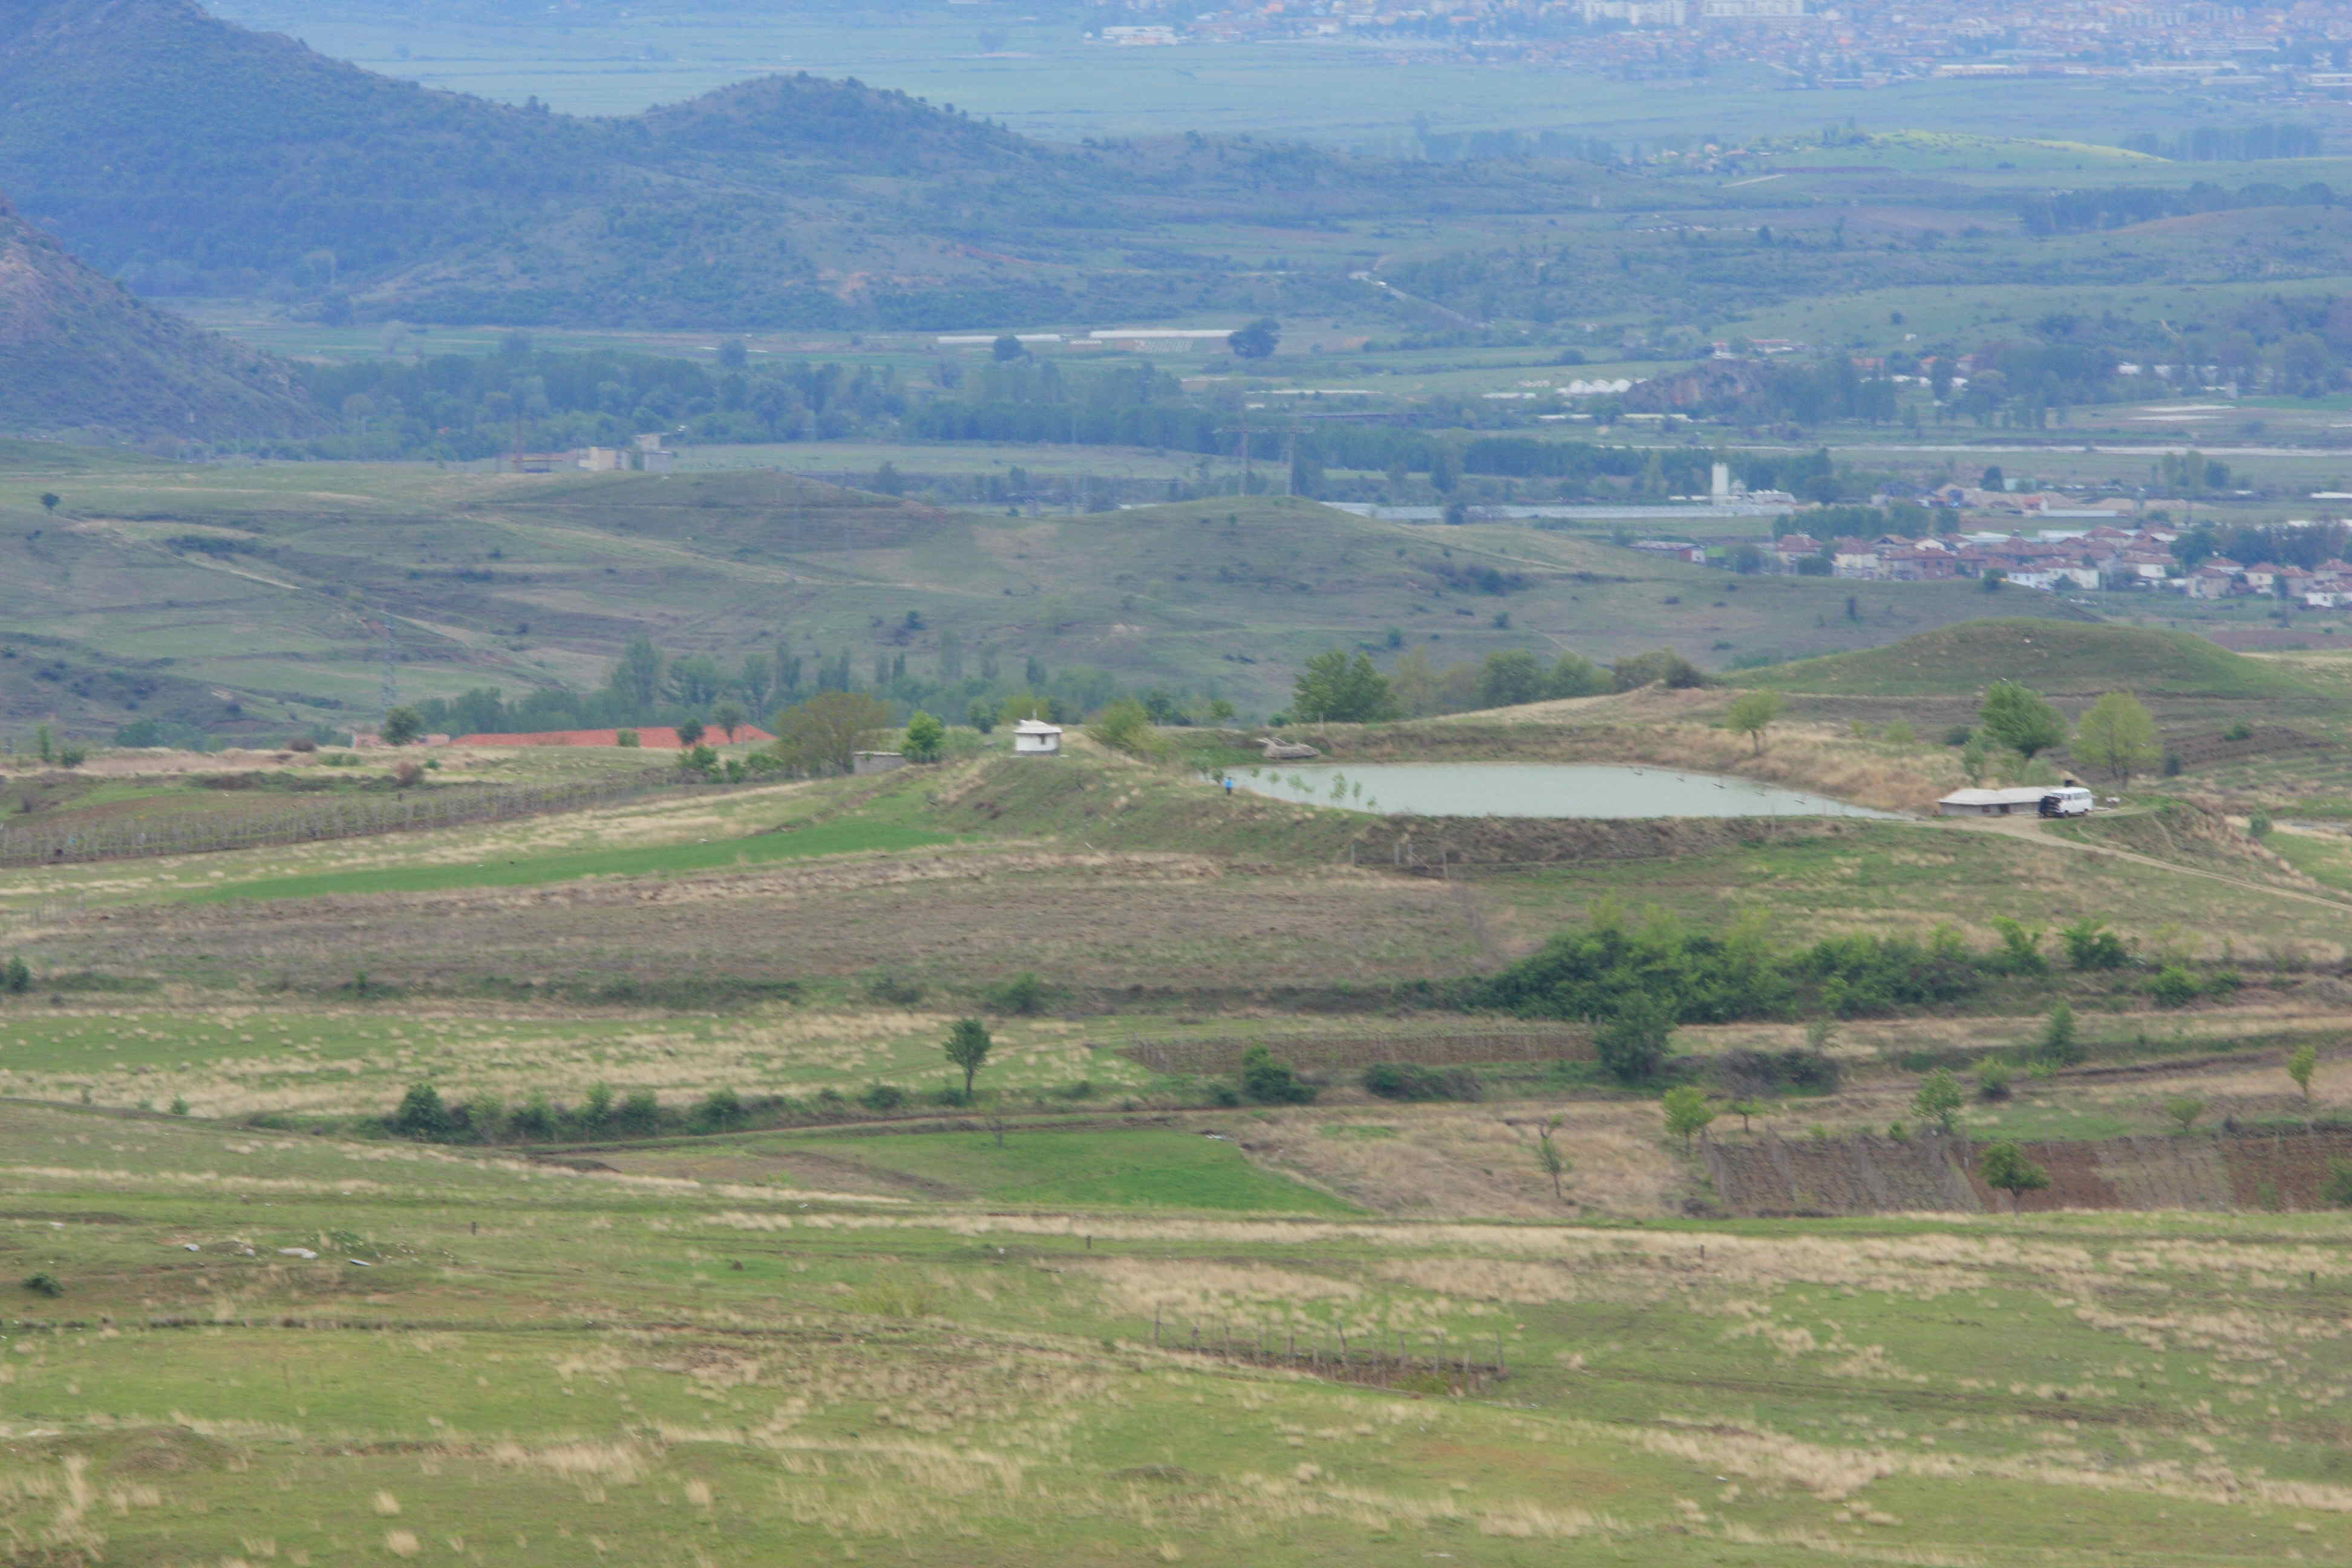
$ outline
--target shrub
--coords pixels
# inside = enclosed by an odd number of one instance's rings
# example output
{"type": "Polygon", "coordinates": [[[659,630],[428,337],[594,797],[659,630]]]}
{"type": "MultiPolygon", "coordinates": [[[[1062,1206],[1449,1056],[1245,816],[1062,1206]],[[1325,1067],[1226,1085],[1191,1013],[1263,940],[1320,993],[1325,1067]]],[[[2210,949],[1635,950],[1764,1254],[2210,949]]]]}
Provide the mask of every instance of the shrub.
{"type": "Polygon", "coordinates": [[[887,971],[868,981],[866,989],[868,999],[877,1003],[903,1006],[913,1006],[922,1000],[924,990],[919,984],[887,971]]]}
{"type": "Polygon", "coordinates": [[[2063,929],[2061,933],[2066,948],[2070,964],[2077,970],[2112,970],[2123,967],[2129,960],[2128,952],[2116,933],[2105,929],[2104,922],[2090,917],[2084,918],[2063,929]]]}
{"type": "Polygon", "coordinates": [[[615,743],[617,747],[628,749],[642,749],[642,738],[640,732],[634,729],[622,729],[615,731],[615,743]]]}
{"type": "Polygon", "coordinates": [[[2254,731],[2251,721],[2241,719],[2229,725],[2223,732],[2222,739],[2231,742],[2243,742],[2252,739],[2254,731]]]}
{"type": "Polygon", "coordinates": [[[411,1086],[392,1119],[392,1130],[402,1136],[423,1140],[437,1139],[446,1136],[451,1129],[451,1118],[436,1088],[428,1082],[411,1086]]]}
{"type": "Polygon", "coordinates": [[[1027,1016],[1041,1013],[1051,999],[1049,989],[1035,973],[1024,971],[982,992],[983,1000],[990,1009],[1000,1014],[1027,1016]]]}
{"type": "Polygon", "coordinates": [[[31,988],[32,976],[28,967],[20,955],[11,955],[4,969],[0,969],[0,989],[9,994],[23,994],[31,988]]]}
{"type": "Polygon", "coordinates": [[[1158,734],[1142,702],[1130,698],[1118,701],[1106,708],[1087,731],[1092,739],[1110,749],[1143,758],[1152,755],[1159,750],[1158,734]]]}
{"type": "Polygon", "coordinates": [[[1667,1054],[1675,1021],[1671,1006],[1654,995],[1637,994],[1626,998],[1595,1035],[1596,1054],[1601,1065],[1622,1082],[1637,1083],[1654,1077],[1667,1054]]]}
{"type": "Polygon", "coordinates": [[[1913,1108],[1924,1121],[1932,1121],[1948,1133],[1955,1130],[1958,1114],[1966,1101],[1959,1082],[1949,1070],[1938,1068],[1926,1076],[1914,1097],[1913,1108]]]}
{"type": "Polygon", "coordinates": [[[908,762],[919,763],[931,763],[939,762],[943,754],[947,726],[939,719],[924,710],[918,710],[909,718],[900,752],[908,762]]]}
{"type": "Polygon", "coordinates": [[[2007,1100],[2011,1096],[2013,1070],[2010,1064],[1997,1058],[1985,1058],[1979,1062],[1976,1070],[1979,1097],[1989,1101],[2007,1100]]]}
{"type": "Polygon", "coordinates": [[[653,1090],[640,1089],[632,1092],[620,1101],[613,1116],[614,1128],[625,1136],[651,1136],[659,1131],[660,1110],[657,1097],[653,1090]]]}
{"type": "Polygon", "coordinates": [[[2150,984],[2151,997],[2158,1006],[2170,1008],[2183,1007],[2201,995],[2203,988],[2190,973],[2179,964],[2164,967],[2150,984]]]}
{"type": "Polygon", "coordinates": [[[46,1272],[37,1272],[24,1279],[22,1284],[24,1289],[36,1294],[53,1299],[61,1295],[64,1289],[62,1284],[51,1275],[46,1272]]]}
{"type": "Polygon", "coordinates": [[[731,1089],[722,1088],[709,1093],[697,1108],[695,1121],[705,1130],[718,1131],[729,1131],[740,1124],[744,1118],[744,1108],[740,1096],[731,1089]]]}
{"type": "Polygon", "coordinates": [[[583,1127],[593,1131],[601,1131],[608,1126],[613,1119],[615,1099],[614,1091],[609,1084],[600,1081],[590,1086],[587,1099],[578,1117],[583,1127]]]}
{"type": "Polygon", "coordinates": [[[1665,1129],[1669,1133],[1681,1135],[1687,1144],[1696,1133],[1702,1131],[1715,1120],[1717,1113],[1709,1104],[1704,1090],[1696,1085],[1685,1083],[1668,1089],[1663,1098],[1662,1110],[1665,1129]]]}
{"type": "Polygon", "coordinates": [[[1220,1079],[1211,1083],[1208,1092],[1213,1105],[1224,1108],[1239,1107],[1243,1102],[1241,1093],[1234,1085],[1220,1079]]]}
{"type": "Polygon", "coordinates": [[[1240,1074],[1242,1093],[1252,1101],[1271,1104],[1302,1104],[1313,1102],[1318,1090],[1298,1079],[1290,1066],[1276,1058],[1266,1046],[1259,1045],[1251,1047],[1244,1055],[1240,1074]]]}
{"type": "Polygon", "coordinates": [[[1987,963],[2000,972],[2021,976],[2038,976],[2048,973],[2048,961],[2041,948],[2042,931],[2026,928],[2010,917],[1995,917],[1990,922],[2000,938],[2003,948],[1987,963]]]}
{"type": "Polygon", "coordinates": [[[553,1138],[558,1122],[557,1111],[541,1093],[515,1108],[508,1116],[506,1129],[508,1135],[518,1142],[544,1142],[553,1138]]]}
{"type": "Polygon", "coordinates": [[[877,1080],[859,1092],[858,1100],[867,1109],[877,1113],[886,1113],[898,1110],[904,1106],[908,1097],[906,1089],[877,1080]]]}
{"type": "Polygon", "coordinates": [[[2077,1038],[2074,1014],[2070,1005],[2063,998],[2051,1008],[2039,1046],[2041,1062],[2053,1066],[2073,1065],[2082,1059],[2083,1052],[2077,1038]]]}
{"type": "Polygon", "coordinates": [[[2352,1207],[2352,1160],[2331,1160],[2322,1189],[2322,1196],[2331,1206],[2352,1207]]]}
{"type": "Polygon", "coordinates": [[[1360,1079],[1363,1088],[1371,1094],[1384,1099],[1416,1101],[1439,1100],[1477,1100],[1483,1098],[1483,1086],[1475,1071],[1462,1067],[1433,1068],[1414,1064],[1378,1063],[1364,1068],[1360,1079]]]}
{"type": "Polygon", "coordinates": [[[1794,1092],[1832,1092],[1838,1087],[1842,1071],[1836,1060],[1819,1048],[1797,1048],[1778,1052],[1736,1048],[1717,1054],[1710,1065],[1711,1075],[1718,1085],[1733,1097],[1749,1099],[1794,1092]]]}

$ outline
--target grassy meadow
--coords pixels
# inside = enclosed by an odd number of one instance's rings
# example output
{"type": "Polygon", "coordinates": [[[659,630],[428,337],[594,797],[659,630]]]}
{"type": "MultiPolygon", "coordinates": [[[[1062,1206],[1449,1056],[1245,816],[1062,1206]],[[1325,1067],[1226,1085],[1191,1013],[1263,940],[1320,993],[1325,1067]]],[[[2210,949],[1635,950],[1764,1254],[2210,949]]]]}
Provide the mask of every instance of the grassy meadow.
{"type": "MultiPolygon", "coordinates": [[[[2331,1150],[2352,1081],[2342,933],[2352,871],[2326,822],[2288,809],[2329,766],[2339,709],[2325,659],[2214,654],[2152,634],[2023,620],[1768,671],[1790,701],[1760,748],[1721,727],[1731,691],[1653,691],[1310,734],[1331,760],[1633,762],[1748,775],[1900,808],[1896,820],[1780,824],[1391,819],[1220,790],[1208,771],[1250,759],[1244,732],[1163,731],[1158,758],[1114,753],[1075,729],[1060,759],[1021,763],[972,742],[937,768],[662,795],[517,820],[200,855],[0,868],[0,950],[28,971],[0,1000],[0,1561],[16,1565],[579,1562],[1259,1563],[2059,1563],[2333,1560],[2352,1549],[2352,1468],[2332,1347],[2352,1279],[2343,1226],[2308,1182],[2228,1198],[2246,1151],[2331,1150]],[[1666,1078],[1706,1089],[1716,1120],[1690,1139],[1664,1130],[1658,1089],[1602,1074],[1580,1023],[1455,1011],[1444,996],[1611,908],[1789,946],[1825,936],[1954,933],[1979,953],[2016,918],[2055,967],[1985,982],[1946,1006],[1682,1026],[1666,1078]],[[2025,638],[2056,638],[2090,689],[2135,672],[2189,765],[2084,825],[1943,823],[1919,814],[1958,766],[1931,722],[2025,638]],[[1952,1148],[2021,1139],[2057,1169],[2068,1199],[1759,1216],[1753,1171],[1942,1157],[1914,1097],[1937,1068],[1961,1075],[1952,1148]],[[1251,1101],[1233,1074],[1150,1066],[1259,1043],[1302,1067],[1311,1102],[1251,1101]],[[1380,1099],[1359,1069],[1381,1059],[1465,1065],[1441,1101],[1380,1099]],[[1831,1075],[1732,1111],[1727,1075],[1818,1050],[1831,1075]],[[2070,967],[2057,927],[2103,920],[2129,945],[2123,968],[2070,967]],[[389,1119],[420,1084],[475,1131],[400,1137],[389,1119]],[[969,1103],[941,1043],[963,1016],[993,1037],[969,1103]],[[1443,876],[1406,874],[1381,848],[1402,828],[1459,851],[1443,876]],[[2170,1006],[2150,983],[2161,964],[2236,980],[2170,1006]],[[2076,1016],[2074,1060],[2041,1054],[2057,1000],[2076,1016]],[[2013,1064],[2005,1095],[1975,1091],[1985,1061],[2013,1064]],[[2317,1051],[2308,1099],[2285,1070],[2302,1046],[2317,1051]]],[[[13,782],[42,812],[131,810],[190,788],[160,752],[53,798],[37,770],[13,782]]],[[[642,757],[476,750],[440,770],[495,789],[574,779],[642,757]]],[[[318,763],[254,752],[245,769],[299,773],[318,763]]]]}

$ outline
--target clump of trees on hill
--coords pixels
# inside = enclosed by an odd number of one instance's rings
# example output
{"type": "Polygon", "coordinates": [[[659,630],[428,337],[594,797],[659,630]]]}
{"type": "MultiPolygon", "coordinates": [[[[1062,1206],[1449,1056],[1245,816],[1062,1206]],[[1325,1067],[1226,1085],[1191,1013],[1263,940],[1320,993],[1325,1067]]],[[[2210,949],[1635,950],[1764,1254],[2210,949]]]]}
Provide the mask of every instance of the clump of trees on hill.
{"type": "Polygon", "coordinates": [[[1605,668],[1571,651],[1547,665],[1527,650],[1500,650],[1481,659],[1439,668],[1417,647],[1402,653],[1391,675],[1382,676],[1367,653],[1332,649],[1310,658],[1296,681],[1290,709],[1274,722],[1371,722],[1632,690],[1655,683],[1684,689],[1705,684],[1706,675],[1680,654],[1668,648],[1624,658],[1605,668]]]}

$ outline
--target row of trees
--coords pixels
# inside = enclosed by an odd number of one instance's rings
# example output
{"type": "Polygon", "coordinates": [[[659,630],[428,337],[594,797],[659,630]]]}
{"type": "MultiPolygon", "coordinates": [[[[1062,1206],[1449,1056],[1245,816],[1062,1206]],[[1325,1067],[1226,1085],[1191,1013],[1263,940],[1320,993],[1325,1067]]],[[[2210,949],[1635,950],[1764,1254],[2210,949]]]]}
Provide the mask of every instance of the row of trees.
{"type": "Polygon", "coordinates": [[[1290,710],[1274,722],[1371,722],[1636,689],[1658,682],[1681,689],[1704,684],[1705,675],[1675,650],[1662,650],[1624,658],[1605,668],[1571,651],[1547,666],[1527,650],[1505,650],[1439,669],[1420,647],[1404,651],[1391,675],[1381,675],[1368,653],[1334,649],[1312,657],[1295,680],[1290,710]]]}

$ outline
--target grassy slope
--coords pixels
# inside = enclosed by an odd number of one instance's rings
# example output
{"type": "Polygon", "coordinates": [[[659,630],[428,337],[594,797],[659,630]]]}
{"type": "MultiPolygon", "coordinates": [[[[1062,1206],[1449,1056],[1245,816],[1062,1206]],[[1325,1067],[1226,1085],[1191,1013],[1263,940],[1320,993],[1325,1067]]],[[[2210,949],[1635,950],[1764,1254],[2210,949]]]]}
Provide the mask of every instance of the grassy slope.
{"type": "Polygon", "coordinates": [[[2315,696],[2309,685],[2278,664],[2234,654],[2192,634],[2011,618],[1973,620],[1905,639],[1887,647],[1806,660],[1735,676],[1734,682],[1803,693],[1868,695],[1970,694],[2000,679],[2016,679],[2046,693],[2081,695],[2121,689],[2148,694],[2272,700],[2315,696]]]}
{"type": "Polygon", "coordinates": [[[1280,497],[1023,520],[951,513],[758,472],[520,479],[324,464],[258,470],[121,469],[70,477],[0,466],[0,604],[20,633],[53,639],[67,666],[104,679],[35,684],[0,665],[5,710],[110,726],[143,712],[223,721],[216,685],[273,727],[371,708],[380,684],[380,640],[366,622],[385,609],[399,618],[404,694],[597,682],[625,641],[645,629],[674,652],[712,652],[730,661],[782,640],[810,666],[847,647],[861,677],[877,652],[933,670],[941,632],[961,639],[968,670],[992,652],[1011,669],[1032,655],[1054,668],[1092,664],[1131,682],[1219,691],[1257,713],[1282,707],[1297,667],[1331,646],[1385,648],[1389,629],[1443,665],[1507,648],[1574,649],[1601,659],[1670,644],[1706,662],[1849,650],[1967,617],[1982,605],[1962,584],[1855,585],[1807,578],[1742,579],[1521,527],[1410,528],[1280,497]],[[1518,574],[1507,594],[1449,586],[1449,575],[1475,568],[1518,574]],[[56,520],[42,518],[37,498],[53,489],[66,500],[56,520]],[[153,683],[142,699],[108,670],[153,683]],[[909,610],[926,628],[899,640],[909,610]]]}
{"type": "MultiPolygon", "coordinates": [[[[517,1565],[661,1560],[685,1544],[726,1565],[856,1551],[927,1565],[1213,1561],[1245,1537],[1252,1563],[1520,1564],[1602,1551],[1648,1563],[1780,1568],[1838,1553],[2066,1568],[2128,1557],[2247,1563],[2351,1552],[2327,1345],[2308,1333],[2352,1279],[2338,1229],[2319,1216],[2119,1216],[1531,1227],[1320,1224],[1074,1208],[1028,1218],[951,1205],[826,1202],[820,1190],[636,1184],[329,1142],[0,1107],[21,1218],[0,1232],[0,1274],[59,1279],[63,1298],[18,1293],[17,1316],[114,1320],[115,1332],[13,1335],[0,1521],[114,1561],[391,1560],[466,1545],[517,1565]],[[1509,1361],[1513,1378],[1478,1399],[1383,1390],[1151,1350],[1155,1316],[1168,1342],[1338,1345],[1509,1361]],[[82,1459],[98,1505],[78,1510],[58,1482],[82,1459]],[[2232,1403],[2252,1353],[2266,1367],[2258,1405],[2232,1403]]],[[[1167,1143],[1135,1140],[1138,1176],[1167,1143]]]]}

